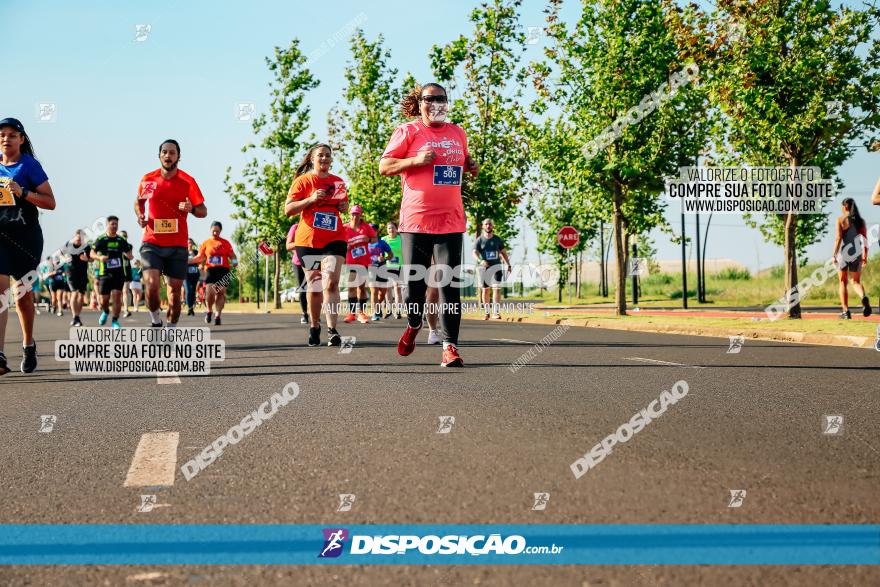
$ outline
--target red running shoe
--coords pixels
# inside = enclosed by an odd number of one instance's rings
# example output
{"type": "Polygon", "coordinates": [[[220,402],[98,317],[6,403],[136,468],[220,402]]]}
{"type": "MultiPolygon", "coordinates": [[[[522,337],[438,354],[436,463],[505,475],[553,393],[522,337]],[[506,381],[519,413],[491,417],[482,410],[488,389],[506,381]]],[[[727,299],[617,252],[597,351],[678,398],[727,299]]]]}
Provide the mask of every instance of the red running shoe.
{"type": "Polygon", "coordinates": [[[444,348],[442,356],[441,367],[464,367],[463,360],[459,354],[456,347],[451,345],[444,348]]]}
{"type": "Polygon", "coordinates": [[[408,356],[413,352],[416,345],[416,340],[421,327],[417,329],[407,326],[398,343],[398,353],[402,356],[408,356]]]}

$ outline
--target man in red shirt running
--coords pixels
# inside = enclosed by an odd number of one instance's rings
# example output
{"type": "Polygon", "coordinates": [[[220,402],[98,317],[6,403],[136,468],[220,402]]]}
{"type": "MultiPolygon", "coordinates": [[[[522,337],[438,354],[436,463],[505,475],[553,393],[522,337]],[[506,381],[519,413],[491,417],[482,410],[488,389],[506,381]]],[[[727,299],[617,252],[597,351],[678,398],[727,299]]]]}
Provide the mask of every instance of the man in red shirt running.
{"type": "Polygon", "coordinates": [[[188,261],[188,236],[187,217],[191,213],[198,218],[205,218],[207,214],[204,198],[195,180],[178,168],[180,148],[176,140],[170,139],[161,143],[159,150],[160,168],[144,175],[138,188],[138,194],[134,207],[139,225],[144,228],[140,256],[142,260],[146,304],[150,314],[152,327],[162,327],[160,309],[160,276],[164,274],[167,286],[170,308],[168,316],[169,327],[176,326],[181,310],[181,286],[186,276],[188,261]]]}
{"type": "Polygon", "coordinates": [[[213,318],[215,326],[220,326],[222,322],[221,316],[226,300],[226,289],[231,279],[230,275],[231,267],[238,261],[230,242],[220,236],[222,229],[222,224],[218,221],[214,221],[211,226],[212,237],[202,243],[196,256],[187,260],[190,265],[206,264],[206,298],[207,310],[205,316],[205,323],[210,324],[213,318]]]}

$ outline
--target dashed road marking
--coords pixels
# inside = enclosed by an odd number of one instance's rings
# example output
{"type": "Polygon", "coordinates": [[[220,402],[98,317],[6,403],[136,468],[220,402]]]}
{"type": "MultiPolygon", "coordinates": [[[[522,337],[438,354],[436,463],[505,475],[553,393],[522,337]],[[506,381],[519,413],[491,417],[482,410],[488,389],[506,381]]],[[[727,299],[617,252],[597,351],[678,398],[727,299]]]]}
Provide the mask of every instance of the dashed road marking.
{"type": "Polygon", "coordinates": [[[143,433],[138,444],[124,483],[124,487],[173,486],[177,459],[177,449],[179,441],[179,432],[163,431],[143,433]]]}

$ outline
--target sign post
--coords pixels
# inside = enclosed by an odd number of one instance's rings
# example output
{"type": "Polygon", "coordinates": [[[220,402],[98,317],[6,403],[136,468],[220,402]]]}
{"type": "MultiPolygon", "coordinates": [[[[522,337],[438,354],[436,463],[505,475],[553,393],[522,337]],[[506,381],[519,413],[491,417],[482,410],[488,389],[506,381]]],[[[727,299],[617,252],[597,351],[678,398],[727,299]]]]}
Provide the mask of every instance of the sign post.
{"type": "MultiPolygon", "coordinates": [[[[571,265],[573,270],[574,257],[571,253],[571,250],[577,246],[580,239],[580,235],[578,230],[571,226],[563,226],[557,233],[557,241],[560,246],[569,252],[568,261],[571,265]]],[[[569,280],[569,303],[572,304],[572,285],[569,280]]]]}
{"type": "Polygon", "coordinates": [[[265,256],[265,265],[264,288],[264,299],[266,307],[265,313],[270,313],[268,298],[268,286],[269,264],[269,257],[274,254],[273,250],[265,241],[261,241],[258,247],[260,253],[265,256]]]}

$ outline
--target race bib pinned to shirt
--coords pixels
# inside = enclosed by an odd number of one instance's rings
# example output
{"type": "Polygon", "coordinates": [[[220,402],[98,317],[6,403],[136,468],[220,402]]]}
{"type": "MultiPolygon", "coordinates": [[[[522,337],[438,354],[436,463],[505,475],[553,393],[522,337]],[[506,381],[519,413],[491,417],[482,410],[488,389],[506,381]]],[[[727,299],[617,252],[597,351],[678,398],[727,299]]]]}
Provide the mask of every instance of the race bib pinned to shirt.
{"type": "Polygon", "coordinates": [[[122,263],[121,258],[109,258],[106,263],[106,267],[109,269],[116,269],[121,267],[122,263]]]}
{"type": "Polygon", "coordinates": [[[363,257],[366,253],[366,247],[362,246],[358,246],[360,247],[356,247],[351,250],[351,255],[353,259],[358,259],[356,258],[363,257]]]}
{"type": "Polygon", "coordinates": [[[496,251],[485,251],[485,259],[490,261],[499,259],[498,258],[498,252],[496,251]]]}
{"type": "Polygon", "coordinates": [[[15,201],[14,196],[9,186],[11,179],[7,177],[0,177],[0,206],[15,206],[15,201]]]}
{"type": "Polygon", "coordinates": [[[335,232],[337,230],[338,222],[338,218],[336,214],[327,212],[316,212],[314,215],[313,228],[335,232]]]}
{"type": "Polygon", "coordinates": [[[189,264],[191,265],[188,265],[188,273],[192,274],[196,274],[200,273],[200,271],[198,265],[193,264],[189,264]]]}
{"type": "Polygon", "coordinates": [[[178,223],[177,219],[154,219],[154,232],[160,234],[173,234],[178,232],[178,223]]]}
{"type": "Polygon", "coordinates": [[[448,186],[457,186],[461,185],[462,179],[463,167],[454,165],[434,165],[434,172],[433,185],[439,186],[443,185],[448,186]]]}
{"type": "Polygon", "coordinates": [[[223,264],[223,260],[222,256],[216,255],[214,255],[209,257],[208,262],[209,264],[214,265],[221,265],[223,264]]]}

